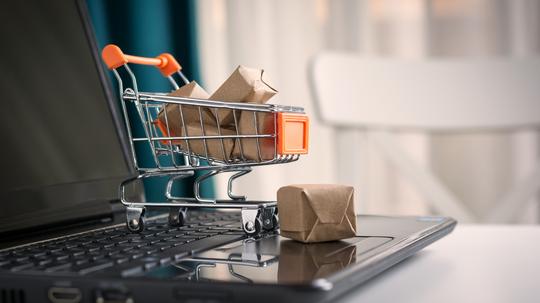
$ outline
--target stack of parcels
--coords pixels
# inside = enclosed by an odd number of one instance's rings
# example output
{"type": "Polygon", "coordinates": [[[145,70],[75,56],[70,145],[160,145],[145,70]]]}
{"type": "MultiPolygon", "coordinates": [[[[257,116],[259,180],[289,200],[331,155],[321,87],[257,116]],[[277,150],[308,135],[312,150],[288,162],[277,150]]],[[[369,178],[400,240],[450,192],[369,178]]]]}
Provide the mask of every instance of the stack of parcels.
{"type": "MultiPolygon", "coordinates": [[[[246,110],[221,109],[195,105],[168,104],[158,115],[158,121],[163,135],[168,137],[219,136],[253,135],[274,134],[274,113],[268,112],[258,112],[246,110]]],[[[263,81],[263,70],[255,69],[239,66],[223,84],[211,95],[195,82],[191,82],[172,92],[170,96],[198,99],[206,99],[225,102],[240,102],[256,104],[264,104],[278,92],[263,81]]],[[[261,161],[274,159],[275,147],[274,138],[244,138],[238,139],[226,138],[224,139],[201,139],[173,140],[172,144],[178,145],[185,151],[201,156],[223,161],[229,161],[235,159],[261,161]]]]}

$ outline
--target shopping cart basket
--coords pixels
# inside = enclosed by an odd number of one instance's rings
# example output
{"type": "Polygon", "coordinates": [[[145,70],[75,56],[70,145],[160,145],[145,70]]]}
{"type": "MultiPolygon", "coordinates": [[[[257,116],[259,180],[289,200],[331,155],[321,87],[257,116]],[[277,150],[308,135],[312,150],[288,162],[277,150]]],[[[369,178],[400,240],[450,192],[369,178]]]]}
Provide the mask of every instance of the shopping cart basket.
{"type": "Polygon", "coordinates": [[[126,180],[120,186],[120,200],[126,208],[127,229],[136,232],[144,230],[144,215],[147,207],[169,207],[169,225],[180,226],[185,222],[188,208],[204,208],[241,209],[242,225],[245,232],[249,235],[255,235],[263,231],[272,231],[278,228],[277,205],[276,201],[249,201],[245,196],[233,194],[232,185],[234,180],[250,172],[254,166],[289,163],[298,160],[301,154],[307,154],[308,142],[309,121],[302,108],[269,104],[255,104],[214,101],[199,99],[175,97],[162,93],[141,92],[138,88],[137,79],[127,63],[156,66],[170,82],[174,89],[180,88],[172,75],[177,75],[186,84],[190,83],[182,72],[180,64],[169,54],[162,54],[154,58],[146,58],[124,54],[119,47],[111,44],[103,48],[102,57],[107,66],[112,70],[118,82],[122,108],[134,166],[139,174],[126,180]],[[136,201],[127,198],[126,187],[134,182],[150,178],[168,178],[165,190],[166,202],[136,201]],[[228,199],[222,200],[203,198],[200,193],[200,186],[203,181],[218,174],[230,173],[227,190],[228,199]],[[193,176],[197,170],[203,172],[194,182],[194,197],[181,197],[173,195],[173,187],[176,181],[193,176]],[[152,152],[152,165],[141,165],[137,160],[136,150],[139,145],[146,145],[152,152]],[[253,133],[245,134],[240,131],[240,115],[252,115],[253,133]],[[192,114],[194,108],[200,117],[196,132],[190,124],[190,132],[188,132],[185,117],[188,108],[192,114]],[[232,111],[234,121],[227,131],[221,126],[220,113],[224,111],[232,111]],[[243,142],[248,140],[255,144],[257,157],[247,157],[242,150],[243,142]],[[212,123],[217,132],[211,134],[207,132],[208,126],[203,123],[203,113],[210,112],[213,119],[212,123]],[[167,106],[177,106],[179,113],[176,122],[167,116],[167,106]],[[258,121],[264,117],[273,125],[269,131],[260,129],[258,121]],[[225,151],[231,148],[225,144],[230,142],[239,147],[239,152],[234,155],[227,155],[225,151]],[[132,125],[143,125],[143,136],[133,136],[132,125]],[[125,86],[119,71],[121,67],[131,85],[125,86]],[[181,134],[175,133],[171,124],[181,125],[181,134]],[[131,116],[127,113],[130,106],[135,109],[136,114],[131,116]],[[195,144],[204,150],[193,151],[195,144]],[[157,118],[161,111],[165,121],[157,118]],[[268,156],[268,146],[274,151],[268,156]]]}

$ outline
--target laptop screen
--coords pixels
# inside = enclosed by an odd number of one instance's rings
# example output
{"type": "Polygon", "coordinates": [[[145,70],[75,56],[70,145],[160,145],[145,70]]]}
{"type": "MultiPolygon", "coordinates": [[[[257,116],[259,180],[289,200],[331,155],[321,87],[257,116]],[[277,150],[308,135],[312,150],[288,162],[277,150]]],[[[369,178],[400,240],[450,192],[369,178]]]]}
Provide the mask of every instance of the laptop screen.
{"type": "Polygon", "coordinates": [[[108,100],[96,58],[97,51],[88,37],[88,32],[77,1],[5,0],[1,3],[0,16],[0,98],[3,106],[0,112],[0,167],[2,171],[0,179],[0,232],[104,213],[104,205],[97,202],[116,199],[119,180],[130,174],[125,148],[121,142],[108,100]]]}

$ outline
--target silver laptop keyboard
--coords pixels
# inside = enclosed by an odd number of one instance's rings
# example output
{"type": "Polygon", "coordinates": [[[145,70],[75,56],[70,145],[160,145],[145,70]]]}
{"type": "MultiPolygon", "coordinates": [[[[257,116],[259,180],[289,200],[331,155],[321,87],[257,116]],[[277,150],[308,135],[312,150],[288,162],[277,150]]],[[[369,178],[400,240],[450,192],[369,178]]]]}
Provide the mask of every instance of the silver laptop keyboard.
{"type": "Polygon", "coordinates": [[[151,269],[167,265],[171,262],[200,251],[244,238],[244,233],[241,227],[239,213],[220,213],[214,212],[191,215],[188,219],[187,224],[181,227],[171,227],[162,222],[149,222],[146,229],[138,234],[129,232],[125,226],[107,228],[37,243],[18,248],[5,250],[0,252],[0,271],[23,272],[67,273],[79,275],[87,275],[93,273],[127,276],[140,274],[151,269]]]}

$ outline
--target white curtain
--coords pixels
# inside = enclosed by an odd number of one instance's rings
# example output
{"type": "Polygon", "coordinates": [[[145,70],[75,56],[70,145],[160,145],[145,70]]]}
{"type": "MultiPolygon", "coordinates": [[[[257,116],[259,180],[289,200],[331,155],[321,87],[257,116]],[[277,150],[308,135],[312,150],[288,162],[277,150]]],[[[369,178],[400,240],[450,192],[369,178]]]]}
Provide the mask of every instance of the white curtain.
{"type": "MultiPolygon", "coordinates": [[[[214,91],[238,64],[264,68],[272,83],[280,92],[271,102],[303,106],[311,117],[310,153],[295,163],[275,166],[261,167],[239,180],[235,190],[247,194],[250,199],[274,199],[276,190],[281,186],[293,183],[347,183],[356,186],[357,209],[364,213],[405,214],[425,214],[431,211],[423,199],[410,184],[387,163],[361,134],[355,131],[330,128],[317,120],[307,81],[307,68],[310,58],[321,50],[345,50],[373,56],[392,56],[422,58],[429,56],[531,56],[540,53],[540,1],[530,0],[331,0],[273,0],[197,0],[198,43],[204,86],[210,91],[214,91]],[[351,160],[347,167],[336,167],[336,157],[346,157],[351,160]],[[343,150],[337,149],[335,144],[343,140],[350,143],[350,148],[343,150]]],[[[454,134],[429,136],[421,133],[400,133],[400,142],[414,159],[432,170],[479,216],[497,200],[502,193],[530,171],[539,156],[537,132],[521,132],[513,134],[454,134]]],[[[531,203],[519,215],[518,222],[535,222],[538,217],[537,203],[531,203]]],[[[216,182],[220,193],[224,194],[225,178],[219,178],[216,182]]]]}

